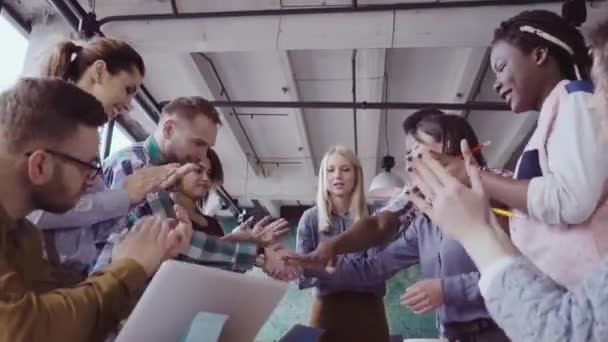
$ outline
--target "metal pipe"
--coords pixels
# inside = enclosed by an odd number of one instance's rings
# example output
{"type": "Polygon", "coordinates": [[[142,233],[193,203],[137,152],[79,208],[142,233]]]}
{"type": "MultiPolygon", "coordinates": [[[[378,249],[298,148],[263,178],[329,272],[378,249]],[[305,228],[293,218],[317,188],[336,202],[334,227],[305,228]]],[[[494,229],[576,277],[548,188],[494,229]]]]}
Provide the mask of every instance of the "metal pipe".
{"type": "Polygon", "coordinates": [[[254,116],[269,116],[267,117],[274,116],[289,116],[289,114],[271,113],[237,113],[237,115],[242,116],[248,116],[252,118],[252,120],[254,116]]]}
{"type": "Polygon", "coordinates": [[[0,1],[0,14],[6,15],[6,17],[17,29],[24,37],[28,37],[32,30],[31,23],[23,18],[18,12],[9,5],[0,1]]]}
{"type": "Polygon", "coordinates": [[[68,23],[73,30],[78,31],[80,17],[79,19],[68,5],[67,5],[65,1],[59,0],[48,0],[51,4],[57,11],[68,23]]]}
{"type": "Polygon", "coordinates": [[[99,24],[102,25],[112,22],[143,21],[166,20],[216,18],[241,17],[280,16],[297,15],[331,14],[342,13],[360,13],[414,10],[437,9],[467,8],[497,6],[504,6],[527,5],[561,3],[563,0],[487,0],[483,1],[467,0],[462,1],[438,2],[421,2],[386,4],[373,4],[355,7],[351,6],[333,7],[329,6],[315,7],[308,7],[288,9],[277,9],[234,11],[206,12],[196,12],[176,14],[148,14],[126,15],[109,16],[99,20],[99,24]]]}
{"type": "Polygon", "coordinates": [[[278,166],[283,165],[301,165],[302,163],[303,162],[285,161],[262,161],[261,164],[268,165],[274,165],[278,166]]]}
{"type": "Polygon", "coordinates": [[[236,218],[239,215],[241,210],[240,209],[236,201],[230,195],[223,186],[220,186],[216,191],[221,200],[228,206],[228,208],[236,218]]]}
{"type": "Polygon", "coordinates": [[[310,108],[333,109],[351,109],[356,108],[360,110],[373,109],[391,109],[414,110],[429,108],[434,108],[446,110],[465,110],[488,111],[509,111],[510,109],[508,105],[502,102],[478,102],[456,103],[397,102],[321,102],[299,101],[292,102],[286,101],[209,101],[213,106],[220,107],[233,107],[237,108],[241,107],[254,108],[310,108]]]}
{"type": "MultiPolygon", "coordinates": [[[[490,68],[490,64],[491,48],[487,48],[486,50],[480,66],[475,77],[473,84],[470,91],[468,95],[467,102],[473,102],[481,92],[484,80],[487,73],[490,68]]],[[[467,120],[469,116],[471,111],[472,110],[468,109],[463,111],[462,116],[467,120]]]]}
{"type": "Polygon", "coordinates": [[[109,121],[104,131],[104,135],[102,148],[103,150],[103,154],[102,154],[104,159],[110,156],[112,139],[115,126],[115,122],[116,121],[113,120],[109,121]]]}
{"type": "Polygon", "coordinates": [[[65,0],[67,1],[65,3],[75,16],[81,19],[88,14],[87,13],[77,0],[65,0]]]}
{"type": "Polygon", "coordinates": [[[354,139],[355,154],[358,154],[358,150],[357,115],[357,107],[355,104],[357,103],[356,88],[356,65],[357,49],[354,49],[352,55],[351,61],[352,75],[352,89],[353,107],[352,105],[353,113],[354,139]]]}
{"type": "Polygon", "coordinates": [[[243,133],[255,160],[256,164],[261,164],[261,161],[245,128],[243,124],[240,119],[235,106],[231,105],[232,101],[227,91],[216,67],[212,59],[204,53],[197,53],[208,62],[221,88],[220,93],[227,99],[226,103],[229,105],[223,106],[231,108],[233,114],[237,122],[239,127],[243,133]]]}

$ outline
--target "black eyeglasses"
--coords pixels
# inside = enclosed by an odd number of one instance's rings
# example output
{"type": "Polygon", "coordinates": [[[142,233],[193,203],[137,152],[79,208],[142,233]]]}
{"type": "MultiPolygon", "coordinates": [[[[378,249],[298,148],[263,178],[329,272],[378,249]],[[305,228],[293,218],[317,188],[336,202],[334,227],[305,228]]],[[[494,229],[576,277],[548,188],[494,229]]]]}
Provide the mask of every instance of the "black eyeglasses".
{"type": "MultiPolygon", "coordinates": [[[[61,152],[56,151],[48,149],[42,150],[65,161],[73,163],[86,169],[90,172],[89,176],[88,176],[91,180],[102,174],[103,170],[99,158],[96,158],[95,162],[90,162],[84,161],[61,152]]],[[[29,152],[24,155],[29,157],[34,152],[29,152]]]]}

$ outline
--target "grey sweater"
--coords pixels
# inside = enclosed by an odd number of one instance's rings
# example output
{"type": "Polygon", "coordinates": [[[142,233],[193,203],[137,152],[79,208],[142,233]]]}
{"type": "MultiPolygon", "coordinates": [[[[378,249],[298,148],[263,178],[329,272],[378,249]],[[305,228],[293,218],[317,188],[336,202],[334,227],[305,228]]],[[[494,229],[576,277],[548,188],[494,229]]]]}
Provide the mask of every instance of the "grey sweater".
{"type": "Polygon", "coordinates": [[[487,287],[482,288],[487,308],[495,321],[503,328],[511,340],[519,342],[559,342],[563,341],[576,342],[608,342],[608,259],[604,259],[601,265],[593,272],[587,275],[584,282],[573,290],[569,291],[541,272],[528,260],[522,257],[514,259],[488,280],[487,287]]]}

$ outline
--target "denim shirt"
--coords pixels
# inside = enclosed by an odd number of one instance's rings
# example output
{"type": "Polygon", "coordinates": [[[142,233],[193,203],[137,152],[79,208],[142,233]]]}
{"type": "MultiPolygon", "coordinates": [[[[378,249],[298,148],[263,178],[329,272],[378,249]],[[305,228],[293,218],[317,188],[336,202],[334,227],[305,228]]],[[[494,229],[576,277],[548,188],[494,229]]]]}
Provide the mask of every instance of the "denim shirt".
{"type": "Polygon", "coordinates": [[[401,270],[419,263],[421,267],[422,277],[426,279],[435,278],[440,278],[445,305],[436,310],[441,323],[465,322],[483,318],[490,318],[479,290],[478,284],[480,275],[475,265],[459,242],[444,237],[439,227],[435,226],[427,216],[419,215],[409,228],[403,231],[398,239],[389,244],[386,248],[371,257],[342,259],[337,262],[336,273],[317,276],[325,281],[330,281],[336,287],[352,284],[359,286],[370,285],[388,279],[401,270]]]}
{"type": "MultiPolygon", "coordinates": [[[[321,232],[318,228],[318,212],[317,207],[312,207],[304,212],[300,219],[297,229],[296,253],[301,254],[307,254],[314,251],[320,243],[336,236],[350,228],[353,223],[353,219],[349,212],[342,216],[335,214],[331,214],[330,219],[330,230],[327,232],[321,232]]],[[[322,296],[333,293],[347,291],[371,293],[381,297],[386,293],[384,278],[375,282],[370,282],[366,284],[332,282],[332,280],[322,280],[314,276],[313,272],[305,272],[305,275],[300,278],[297,282],[299,288],[302,289],[314,287],[317,295],[322,296]]],[[[337,260],[346,260],[363,258],[364,259],[377,253],[378,248],[373,248],[363,252],[353,253],[339,256],[337,260]]]]}
{"type": "Polygon", "coordinates": [[[95,262],[104,243],[111,234],[122,230],[123,226],[119,224],[122,218],[126,217],[130,207],[130,202],[128,193],[122,189],[109,190],[99,176],[73,209],[63,214],[56,214],[39,210],[32,212],[28,217],[43,233],[46,247],[49,248],[48,243],[54,243],[61,264],[77,273],[86,274],[95,262]]]}

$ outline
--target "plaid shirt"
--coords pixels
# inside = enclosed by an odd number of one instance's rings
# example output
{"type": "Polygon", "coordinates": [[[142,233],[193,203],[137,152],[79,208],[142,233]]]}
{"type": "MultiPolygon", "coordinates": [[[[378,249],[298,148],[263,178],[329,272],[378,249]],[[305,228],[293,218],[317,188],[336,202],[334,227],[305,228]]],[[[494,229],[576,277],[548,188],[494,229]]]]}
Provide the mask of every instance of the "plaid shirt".
{"type": "MultiPolygon", "coordinates": [[[[194,231],[190,247],[181,253],[180,259],[201,264],[209,265],[232,270],[246,270],[253,267],[257,253],[257,245],[249,243],[236,243],[223,241],[202,232],[194,231]]],[[[146,166],[167,164],[158,145],[151,135],[147,140],[122,150],[103,161],[103,180],[109,188],[121,188],[126,177],[132,174],[138,169],[146,166]]],[[[133,208],[127,216],[125,224],[130,229],[140,217],[152,215],[160,215],[166,217],[176,217],[173,208],[173,202],[168,192],[157,192],[159,193],[148,194],[143,202],[133,208]]],[[[118,235],[114,234],[108,241],[95,266],[94,271],[99,269],[110,263],[113,245],[118,235]]]]}

